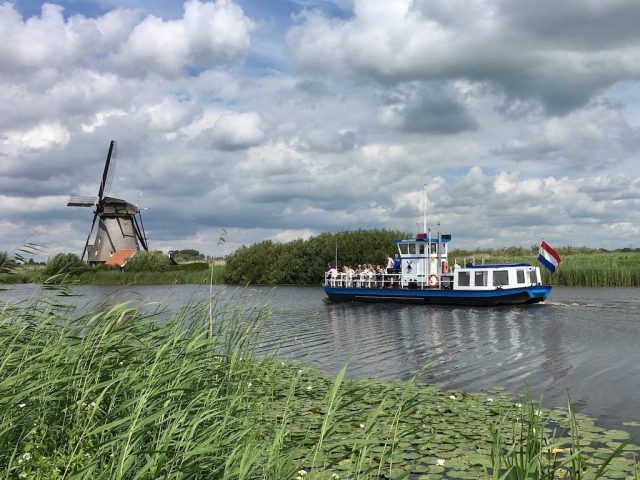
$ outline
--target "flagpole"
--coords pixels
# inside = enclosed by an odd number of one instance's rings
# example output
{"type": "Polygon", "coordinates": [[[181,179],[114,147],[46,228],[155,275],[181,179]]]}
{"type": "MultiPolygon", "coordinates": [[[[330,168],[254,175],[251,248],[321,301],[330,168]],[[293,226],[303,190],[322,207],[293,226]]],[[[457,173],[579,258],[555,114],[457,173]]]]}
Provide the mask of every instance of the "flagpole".
{"type": "Polygon", "coordinates": [[[427,185],[423,183],[423,232],[426,236],[427,232],[426,216],[427,202],[427,185]]]}

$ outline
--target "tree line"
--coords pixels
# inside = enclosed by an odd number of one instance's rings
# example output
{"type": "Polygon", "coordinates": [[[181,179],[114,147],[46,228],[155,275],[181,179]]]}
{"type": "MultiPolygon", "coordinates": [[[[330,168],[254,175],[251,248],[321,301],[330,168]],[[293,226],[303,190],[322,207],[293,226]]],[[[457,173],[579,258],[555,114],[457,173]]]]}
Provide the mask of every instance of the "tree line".
{"type": "Polygon", "coordinates": [[[347,265],[354,266],[365,263],[385,266],[385,256],[394,254],[397,250],[395,240],[412,236],[401,231],[381,229],[365,230],[360,229],[333,233],[323,233],[305,240],[299,239],[286,243],[278,243],[268,240],[238,249],[227,258],[225,282],[235,284],[308,284],[319,284],[322,280],[327,264],[336,262],[336,249],[338,266],[347,265]]]}

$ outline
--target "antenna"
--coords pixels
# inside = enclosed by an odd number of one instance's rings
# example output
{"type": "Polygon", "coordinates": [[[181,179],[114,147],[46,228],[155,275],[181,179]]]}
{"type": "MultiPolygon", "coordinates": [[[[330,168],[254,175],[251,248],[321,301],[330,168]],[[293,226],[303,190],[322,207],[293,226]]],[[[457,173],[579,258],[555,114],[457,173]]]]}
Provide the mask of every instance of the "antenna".
{"type": "Polygon", "coordinates": [[[427,185],[423,183],[423,233],[427,235],[426,211],[427,207],[427,185]]]}

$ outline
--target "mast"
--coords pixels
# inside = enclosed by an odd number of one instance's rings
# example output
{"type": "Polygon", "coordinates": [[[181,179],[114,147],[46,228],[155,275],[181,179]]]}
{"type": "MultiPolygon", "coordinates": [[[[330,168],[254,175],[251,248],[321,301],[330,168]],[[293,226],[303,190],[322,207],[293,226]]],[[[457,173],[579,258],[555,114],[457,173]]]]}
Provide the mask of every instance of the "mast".
{"type": "Polygon", "coordinates": [[[438,234],[437,242],[438,240],[437,247],[437,259],[436,272],[439,278],[442,274],[441,251],[442,240],[440,228],[440,222],[438,222],[438,234]]]}
{"type": "Polygon", "coordinates": [[[427,232],[426,216],[427,202],[427,185],[423,183],[423,232],[426,236],[427,232]]]}
{"type": "Polygon", "coordinates": [[[429,276],[431,273],[431,245],[430,230],[427,226],[426,218],[427,200],[427,185],[423,183],[423,226],[424,232],[423,232],[427,239],[427,243],[425,263],[426,269],[425,281],[427,281],[429,276]]]}

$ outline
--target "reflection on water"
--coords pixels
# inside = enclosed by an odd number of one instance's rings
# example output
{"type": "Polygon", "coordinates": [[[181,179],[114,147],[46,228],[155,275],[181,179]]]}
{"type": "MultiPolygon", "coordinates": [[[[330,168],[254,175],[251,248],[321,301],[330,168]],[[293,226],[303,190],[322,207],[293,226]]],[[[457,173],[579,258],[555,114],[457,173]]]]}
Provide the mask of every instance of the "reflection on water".
{"type": "MultiPolygon", "coordinates": [[[[225,297],[233,296],[242,307],[253,308],[269,305],[274,315],[261,333],[260,346],[262,352],[277,352],[282,357],[308,362],[330,374],[336,373],[348,362],[348,375],[358,377],[409,378],[425,364],[431,365],[423,376],[424,381],[444,384],[448,388],[475,391],[498,386],[512,392],[521,392],[527,381],[536,399],[542,393],[546,405],[565,405],[568,391],[578,411],[598,417],[604,425],[619,426],[622,421],[640,420],[640,348],[640,296],[637,289],[557,288],[548,302],[526,307],[471,308],[438,306],[367,304],[333,304],[324,301],[324,292],[319,288],[302,288],[290,287],[237,289],[233,287],[216,286],[213,291],[225,297]]],[[[140,286],[123,288],[91,286],[76,287],[73,292],[81,296],[59,299],[88,308],[127,301],[153,308],[159,303],[172,310],[188,302],[205,301],[209,298],[209,286],[176,285],[172,286],[140,286]]],[[[34,286],[16,286],[11,292],[0,292],[0,300],[43,294],[34,286]]]]}

